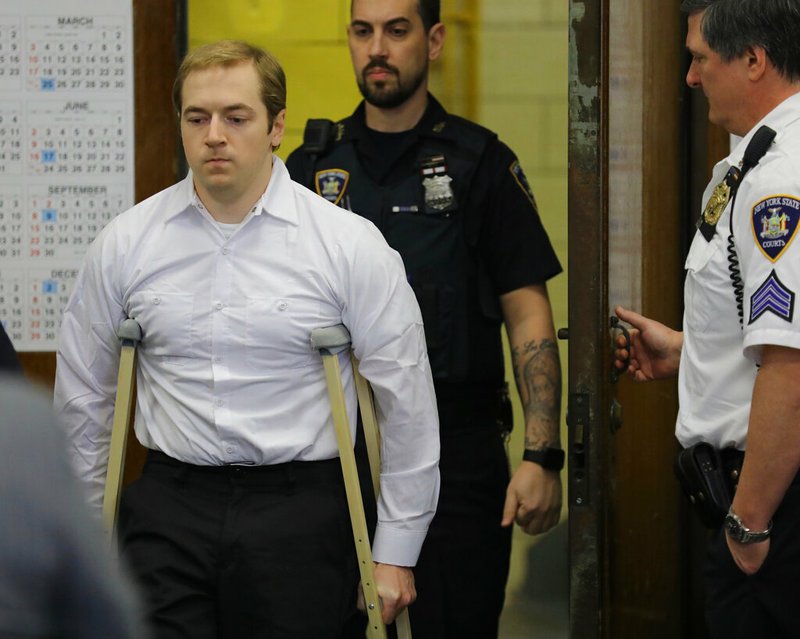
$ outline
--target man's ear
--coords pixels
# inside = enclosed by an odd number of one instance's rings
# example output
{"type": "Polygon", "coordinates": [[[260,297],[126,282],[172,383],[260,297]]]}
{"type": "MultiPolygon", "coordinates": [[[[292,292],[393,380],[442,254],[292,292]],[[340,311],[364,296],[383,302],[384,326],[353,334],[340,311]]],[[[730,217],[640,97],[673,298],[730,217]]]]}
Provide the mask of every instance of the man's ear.
{"type": "Polygon", "coordinates": [[[432,26],[428,34],[428,42],[429,50],[428,57],[429,61],[435,61],[441,54],[443,49],[446,33],[446,29],[443,23],[439,22],[432,26]]]}
{"type": "Polygon", "coordinates": [[[281,142],[285,132],[285,121],[286,109],[282,109],[276,116],[274,120],[271,124],[272,145],[275,149],[281,142]]]}
{"type": "Polygon", "coordinates": [[[747,66],[748,78],[752,81],[757,81],[761,79],[765,73],[770,63],[769,59],[763,47],[757,46],[748,46],[743,56],[746,60],[747,66]]]}

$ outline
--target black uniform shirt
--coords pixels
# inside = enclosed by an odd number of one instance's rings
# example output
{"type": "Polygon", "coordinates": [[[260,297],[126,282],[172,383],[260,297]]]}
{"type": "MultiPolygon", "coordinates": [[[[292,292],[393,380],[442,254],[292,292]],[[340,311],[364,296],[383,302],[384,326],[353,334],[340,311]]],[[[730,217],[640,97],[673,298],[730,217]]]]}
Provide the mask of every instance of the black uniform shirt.
{"type": "MultiPolygon", "coordinates": [[[[497,296],[526,286],[543,283],[561,272],[562,268],[541,222],[533,195],[516,157],[509,147],[493,136],[480,160],[466,206],[468,216],[478,215],[480,220],[478,247],[491,278],[497,296]]],[[[344,141],[351,140],[355,143],[360,161],[366,172],[379,184],[391,183],[417,171],[416,152],[423,137],[436,129],[438,124],[451,118],[436,99],[429,95],[429,103],[425,113],[416,127],[409,132],[381,134],[366,127],[363,101],[346,123],[344,141]]],[[[294,180],[304,182],[309,158],[301,149],[296,149],[285,162],[294,180]]]]}

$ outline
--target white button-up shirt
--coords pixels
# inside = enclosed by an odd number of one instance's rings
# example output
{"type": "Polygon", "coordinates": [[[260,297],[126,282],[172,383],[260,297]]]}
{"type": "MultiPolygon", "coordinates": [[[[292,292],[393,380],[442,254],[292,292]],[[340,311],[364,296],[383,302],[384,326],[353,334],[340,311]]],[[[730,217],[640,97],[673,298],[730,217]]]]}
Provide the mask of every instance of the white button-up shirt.
{"type": "Polygon", "coordinates": [[[704,440],[718,447],[745,448],[752,394],[762,345],[779,345],[800,349],[800,314],[794,307],[794,295],[800,294],[800,241],[796,241],[800,198],[800,94],[795,94],[776,107],[743,138],[729,156],[717,164],[703,198],[704,205],[730,168],[739,164],[754,133],[764,124],[777,132],[775,140],[757,166],[747,173],[736,196],[733,223],[736,252],[743,289],[743,322],[740,326],[730,272],[728,246],[731,210],[730,201],[718,223],[716,234],[709,243],[697,231],[686,262],[684,338],[679,377],[679,413],[677,423],[677,437],[685,447],[704,440]],[[774,244],[786,249],[770,248],[770,239],[764,232],[765,217],[786,215],[783,231],[776,228],[774,244]]]}
{"type": "MultiPolygon", "coordinates": [[[[374,560],[397,565],[414,565],[438,499],[438,419],[420,312],[400,258],[371,223],[333,205],[290,180],[282,160],[275,158],[271,179],[263,197],[234,232],[221,228],[197,199],[191,176],[141,203],[114,219],[91,246],[64,314],[58,354],[55,405],[71,441],[72,460],[80,475],[91,485],[94,504],[101,504],[108,454],[119,353],[118,326],[127,316],[138,320],[144,332],[139,352],[136,435],[143,445],[185,462],[202,465],[261,464],[330,459],[339,456],[320,355],[309,345],[311,329],[343,323],[349,329],[361,372],[372,383],[382,430],[382,472],[374,560]]],[[[340,353],[351,431],[355,432],[356,401],[349,357],[340,353]]]]}

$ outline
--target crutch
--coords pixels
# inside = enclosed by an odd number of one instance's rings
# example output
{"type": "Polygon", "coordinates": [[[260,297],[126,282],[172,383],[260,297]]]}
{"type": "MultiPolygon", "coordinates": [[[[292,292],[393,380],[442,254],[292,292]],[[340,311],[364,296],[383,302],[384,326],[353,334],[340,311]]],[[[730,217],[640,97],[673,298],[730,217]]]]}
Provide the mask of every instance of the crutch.
{"type": "Polygon", "coordinates": [[[126,319],[120,325],[118,331],[121,347],[116,396],[103,504],[103,527],[109,541],[113,546],[115,524],[119,506],[129,427],[134,411],[134,389],[136,358],[136,350],[142,336],[141,328],[136,320],[126,319]]]}
{"type": "MultiPolygon", "coordinates": [[[[313,330],[311,334],[312,349],[319,350],[322,356],[329,398],[331,405],[350,515],[368,618],[367,636],[371,639],[385,639],[387,635],[381,614],[380,602],[374,578],[374,567],[363,505],[341,378],[341,372],[337,355],[341,352],[350,348],[351,341],[349,332],[342,324],[313,330]]],[[[367,382],[359,373],[355,357],[351,355],[355,380],[365,437],[373,486],[377,498],[379,490],[380,460],[379,431],[371,391],[367,382]]],[[[412,639],[407,609],[403,609],[395,621],[398,639],[412,639]]]]}

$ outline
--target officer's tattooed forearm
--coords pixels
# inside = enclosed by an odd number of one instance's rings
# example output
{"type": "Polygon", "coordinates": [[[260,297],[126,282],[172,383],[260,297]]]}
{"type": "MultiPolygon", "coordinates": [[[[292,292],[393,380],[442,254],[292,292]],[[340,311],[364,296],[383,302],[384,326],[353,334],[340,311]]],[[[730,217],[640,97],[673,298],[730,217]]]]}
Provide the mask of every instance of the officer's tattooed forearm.
{"type": "Polygon", "coordinates": [[[561,398],[561,374],[558,347],[553,339],[546,339],[539,341],[529,341],[512,348],[513,368],[525,415],[525,447],[531,449],[556,446],[560,443],[559,417],[561,398]]]}

